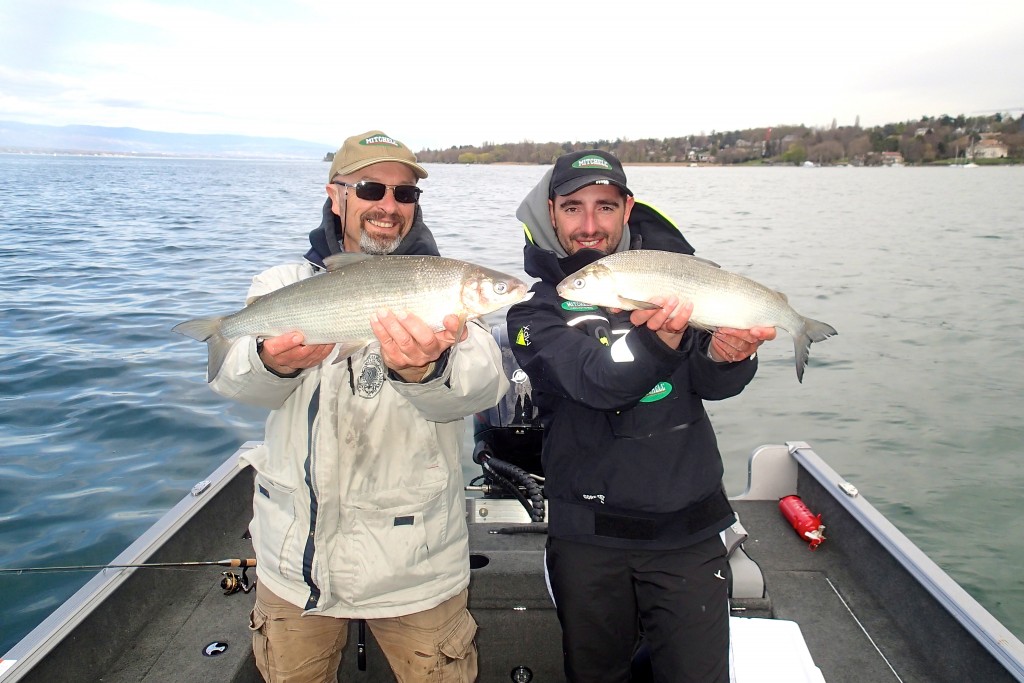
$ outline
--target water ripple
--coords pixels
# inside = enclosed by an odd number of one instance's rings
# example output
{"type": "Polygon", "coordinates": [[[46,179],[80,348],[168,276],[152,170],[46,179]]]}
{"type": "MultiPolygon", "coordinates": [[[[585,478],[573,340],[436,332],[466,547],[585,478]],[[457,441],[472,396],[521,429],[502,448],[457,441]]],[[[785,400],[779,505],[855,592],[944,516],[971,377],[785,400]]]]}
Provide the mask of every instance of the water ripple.
{"type": "MultiPolygon", "coordinates": [[[[1017,407],[1024,392],[1024,367],[1016,360],[1021,318],[1024,205],[1019,198],[1024,169],[979,169],[970,176],[906,169],[898,177],[869,169],[696,169],[629,167],[630,187],[675,220],[701,255],[785,292],[799,312],[835,325],[840,336],[813,346],[803,385],[796,382],[789,336],[761,348],[759,377],[737,398],[708,405],[726,461],[726,488],[743,490],[748,452],[760,443],[806,440],[982,603],[1018,633],[1024,633],[1024,587],[1013,572],[1024,562],[1018,495],[1024,484],[1018,451],[1024,438],[1017,407]]],[[[170,331],[181,320],[237,310],[255,272],[305,253],[308,231],[318,225],[327,165],[317,162],[255,162],[0,156],[7,183],[0,184],[0,286],[5,326],[0,341],[0,553],[3,566],[107,563],[244,441],[261,438],[265,412],[218,398],[205,383],[206,347],[170,331]]],[[[432,166],[424,183],[424,215],[445,255],[476,261],[522,277],[523,231],[515,207],[544,171],[532,166],[432,166]]],[[[0,654],[88,579],[88,575],[0,576],[3,596],[0,654]]]]}

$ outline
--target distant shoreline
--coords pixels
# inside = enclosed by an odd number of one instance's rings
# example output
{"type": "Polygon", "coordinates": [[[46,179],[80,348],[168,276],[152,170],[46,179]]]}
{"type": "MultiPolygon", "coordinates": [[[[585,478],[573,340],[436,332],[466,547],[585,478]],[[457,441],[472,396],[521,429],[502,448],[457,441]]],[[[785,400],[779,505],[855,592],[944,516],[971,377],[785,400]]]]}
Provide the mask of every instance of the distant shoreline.
{"type": "MultiPolygon", "coordinates": [[[[296,156],[277,156],[226,154],[148,153],[134,153],[99,151],[65,150],[36,150],[0,148],[0,155],[11,156],[102,158],[188,160],[257,161],[323,162],[324,159],[296,156]]],[[[801,168],[805,165],[786,162],[728,164],[705,162],[644,162],[628,161],[621,164],[626,167],[714,168],[801,168]]],[[[484,163],[425,161],[421,163],[454,166],[533,166],[546,167],[552,164],[507,161],[484,163]]],[[[922,168],[947,168],[955,165],[956,161],[951,158],[927,163],[905,163],[900,166],[922,168]]],[[[1015,160],[1005,159],[976,160],[978,167],[1017,166],[1023,165],[1015,160]]],[[[812,167],[837,168],[846,167],[869,168],[889,168],[889,165],[862,165],[846,163],[837,164],[823,163],[812,167]]]]}
{"type": "Polygon", "coordinates": [[[243,161],[323,161],[314,157],[281,155],[277,156],[244,154],[178,153],[144,152],[119,152],[75,150],[46,150],[1,148],[0,155],[19,156],[34,156],[53,157],[57,156],[72,157],[117,158],[152,159],[197,159],[243,161]]]}

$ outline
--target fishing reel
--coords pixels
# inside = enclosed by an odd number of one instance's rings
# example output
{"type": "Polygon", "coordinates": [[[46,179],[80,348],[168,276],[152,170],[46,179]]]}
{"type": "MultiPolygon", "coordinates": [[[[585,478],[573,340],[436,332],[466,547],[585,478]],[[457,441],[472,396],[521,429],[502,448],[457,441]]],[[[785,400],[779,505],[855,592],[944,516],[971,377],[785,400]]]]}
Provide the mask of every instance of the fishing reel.
{"type": "Polygon", "coordinates": [[[248,565],[242,568],[241,576],[230,571],[222,572],[223,578],[219,584],[225,595],[231,595],[238,592],[242,592],[247,594],[255,588],[255,579],[250,580],[247,575],[248,565]]]}

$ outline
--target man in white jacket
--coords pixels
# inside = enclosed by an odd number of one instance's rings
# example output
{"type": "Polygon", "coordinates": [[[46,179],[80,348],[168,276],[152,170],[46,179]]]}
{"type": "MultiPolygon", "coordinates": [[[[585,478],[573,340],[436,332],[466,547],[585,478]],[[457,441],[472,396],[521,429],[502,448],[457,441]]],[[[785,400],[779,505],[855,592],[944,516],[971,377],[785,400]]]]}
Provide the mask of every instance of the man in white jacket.
{"type": "MultiPolygon", "coordinates": [[[[498,347],[485,329],[471,322],[454,353],[458,320],[450,315],[443,331],[436,333],[419,318],[401,311],[380,310],[371,324],[379,342],[336,364],[334,345],[303,345],[301,334],[291,333],[263,340],[248,337],[237,340],[211,386],[221,395],[270,409],[264,444],[245,457],[255,469],[254,516],[250,527],[258,563],[256,603],[250,619],[257,666],[267,682],[335,681],[351,619],[365,619],[400,681],[474,681],[477,673],[476,624],[466,607],[469,566],[460,453],[465,416],[495,405],[508,388],[498,347]]],[[[311,247],[303,262],[275,267],[253,278],[248,300],[323,271],[323,257],[341,252],[438,254],[436,245],[420,214],[418,179],[428,176],[407,147],[377,130],[348,138],[335,156],[329,175],[322,224],[310,234],[311,247]]]]}

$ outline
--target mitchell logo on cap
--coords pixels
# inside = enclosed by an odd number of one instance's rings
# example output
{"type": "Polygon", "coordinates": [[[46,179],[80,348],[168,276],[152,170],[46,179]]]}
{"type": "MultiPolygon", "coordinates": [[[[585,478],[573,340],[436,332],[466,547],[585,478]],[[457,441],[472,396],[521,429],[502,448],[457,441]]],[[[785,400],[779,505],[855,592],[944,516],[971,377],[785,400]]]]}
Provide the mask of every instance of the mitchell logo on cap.
{"type": "Polygon", "coordinates": [[[367,137],[359,142],[360,145],[386,145],[400,148],[402,147],[401,143],[386,135],[373,135],[375,136],[367,137]]]}
{"type": "Polygon", "coordinates": [[[589,155],[579,159],[572,164],[572,168],[599,168],[605,170],[612,170],[611,164],[605,159],[599,156],[593,155],[589,155]]]}

